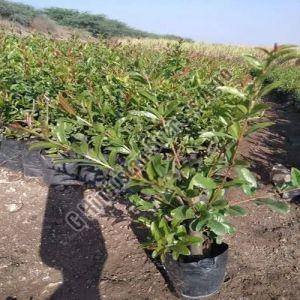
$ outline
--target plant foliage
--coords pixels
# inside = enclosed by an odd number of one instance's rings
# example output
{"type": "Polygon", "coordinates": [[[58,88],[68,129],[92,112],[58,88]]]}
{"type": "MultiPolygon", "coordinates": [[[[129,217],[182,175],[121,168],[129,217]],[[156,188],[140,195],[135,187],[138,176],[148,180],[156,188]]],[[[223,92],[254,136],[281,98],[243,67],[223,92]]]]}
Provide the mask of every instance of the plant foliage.
{"type": "MultiPolygon", "coordinates": [[[[5,134],[10,135],[12,127],[28,134],[38,136],[43,142],[35,146],[46,148],[52,153],[72,154],[78,162],[113,171],[125,173],[129,180],[129,199],[136,208],[146,214],[140,216],[139,221],[149,229],[149,241],[146,246],[153,251],[153,257],[160,256],[162,260],[170,253],[175,260],[184,255],[190,255],[192,246],[204,247],[211,243],[221,243],[226,234],[232,234],[237,230],[230,222],[230,217],[243,216],[246,212],[242,205],[248,202],[258,205],[258,209],[263,205],[284,214],[289,210],[286,204],[269,197],[255,198],[258,186],[255,176],[251,173],[246,162],[240,159],[239,152],[242,140],[259,130],[270,125],[263,120],[266,105],[262,101],[262,97],[278,86],[276,82],[266,86],[266,78],[281,62],[298,56],[297,49],[292,46],[282,46],[266,51],[262,57],[246,56],[246,65],[233,68],[226,62],[219,61],[217,68],[211,67],[215,64],[206,58],[195,60],[191,59],[190,53],[182,48],[182,42],[170,46],[163,51],[147,51],[136,46],[111,44],[106,41],[83,43],[75,39],[64,41],[49,41],[37,36],[20,39],[5,35],[0,40],[2,53],[0,62],[1,88],[0,106],[2,122],[5,126],[5,134]],[[226,191],[233,187],[241,189],[249,198],[243,202],[238,199],[228,200],[226,191]],[[231,75],[213,80],[225,68],[231,75]],[[247,73],[255,69],[254,77],[247,73]]],[[[298,170],[293,169],[290,183],[278,188],[279,192],[295,188],[300,185],[298,170]]]]}

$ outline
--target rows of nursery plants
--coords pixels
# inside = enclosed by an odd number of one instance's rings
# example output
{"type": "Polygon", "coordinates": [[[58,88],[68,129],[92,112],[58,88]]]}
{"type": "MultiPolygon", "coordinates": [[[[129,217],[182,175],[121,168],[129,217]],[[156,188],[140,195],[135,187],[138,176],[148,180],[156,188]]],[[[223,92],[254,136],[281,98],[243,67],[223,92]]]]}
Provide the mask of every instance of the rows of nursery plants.
{"type": "MultiPolygon", "coordinates": [[[[281,85],[277,82],[267,80],[274,69],[289,60],[298,57],[298,50],[292,46],[282,46],[269,50],[262,49],[258,58],[248,55],[238,60],[217,59],[198,54],[179,43],[171,44],[157,50],[145,47],[108,41],[84,42],[74,39],[61,41],[44,39],[41,35],[21,38],[3,34],[0,38],[0,111],[2,134],[5,138],[38,139],[32,147],[45,149],[59,162],[70,162],[107,170],[115,174],[122,172],[128,179],[129,199],[137,209],[148,213],[139,217],[139,221],[149,228],[149,238],[146,245],[152,252],[153,257],[160,257],[164,262],[170,255],[174,261],[189,255],[212,255],[214,245],[221,244],[225,235],[234,233],[237,229],[226,219],[231,216],[243,216],[246,211],[237,200],[231,203],[224,195],[227,189],[233,187],[241,188],[251,201],[258,205],[266,205],[277,212],[286,213],[289,209],[288,205],[269,196],[256,199],[254,195],[258,187],[255,176],[250,172],[248,163],[240,159],[239,150],[242,139],[271,124],[262,118],[267,107],[262,101],[263,97],[281,85]]],[[[291,180],[274,189],[274,196],[279,196],[283,191],[300,186],[300,171],[292,169],[291,180]]]]}

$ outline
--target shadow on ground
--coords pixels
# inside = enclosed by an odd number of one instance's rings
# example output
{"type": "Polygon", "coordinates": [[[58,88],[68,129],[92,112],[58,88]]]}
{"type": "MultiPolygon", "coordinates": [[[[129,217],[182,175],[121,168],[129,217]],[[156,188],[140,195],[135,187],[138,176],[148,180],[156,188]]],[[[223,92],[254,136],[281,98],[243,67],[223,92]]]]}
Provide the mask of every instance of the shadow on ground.
{"type": "Polygon", "coordinates": [[[248,160],[251,165],[251,169],[261,177],[262,184],[270,184],[270,174],[274,165],[279,163],[288,168],[295,167],[300,167],[300,156],[298,155],[300,150],[300,125],[299,112],[297,112],[291,100],[285,95],[276,94],[267,102],[270,106],[272,108],[268,114],[268,121],[274,122],[274,124],[266,129],[259,132],[249,139],[242,149],[243,157],[248,160]]]}
{"type": "Polygon", "coordinates": [[[43,262],[50,267],[59,270],[62,274],[63,280],[61,284],[49,299],[55,300],[68,299],[84,300],[88,299],[92,300],[101,299],[100,291],[98,289],[102,270],[107,257],[107,253],[100,226],[97,220],[87,216],[84,207],[83,197],[84,189],[82,186],[73,186],[69,187],[57,186],[50,186],[49,189],[41,238],[40,251],[40,255],[43,262]]]}

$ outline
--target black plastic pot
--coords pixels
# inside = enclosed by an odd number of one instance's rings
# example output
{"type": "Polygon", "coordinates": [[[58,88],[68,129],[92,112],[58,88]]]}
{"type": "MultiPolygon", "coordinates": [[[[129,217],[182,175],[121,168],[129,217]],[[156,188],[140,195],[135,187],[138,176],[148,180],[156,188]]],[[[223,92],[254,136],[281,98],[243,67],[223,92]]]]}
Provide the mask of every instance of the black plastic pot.
{"type": "Polygon", "coordinates": [[[178,261],[174,261],[171,256],[168,256],[164,265],[172,285],[178,294],[180,296],[184,299],[200,299],[214,294],[219,291],[224,280],[228,256],[228,245],[224,243],[220,245],[214,245],[211,257],[202,258],[198,256],[189,256],[182,258],[178,261]]]}
{"type": "Polygon", "coordinates": [[[78,174],[79,170],[78,165],[77,163],[54,163],[52,159],[42,153],[41,152],[41,157],[43,168],[43,178],[46,184],[51,185],[79,185],[80,183],[78,180],[78,174]]]}
{"type": "Polygon", "coordinates": [[[87,185],[91,188],[95,188],[103,186],[103,183],[109,178],[108,176],[108,172],[101,170],[92,166],[82,166],[80,169],[78,179],[79,177],[79,180],[87,185]]]}
{"type": "Polygon", "coordinates": [[[0,150],[0,163],[1,165],[13,170],[18,171],[19,171],[23,170],[22,161],[22,155],[26,147],[24,141],[22,141],[14,139],[4,139],[1,141],[0,150]]]}
{"type": "Polygon", "coordinates": [[[22,159],[24,175],[30,177],[42,177],[44,174],[44,169],[41,156],[41,151],[39,150],[29,150],[28,147],[30,145],[27,145],[27,149],[23,152],[22,159]]]}

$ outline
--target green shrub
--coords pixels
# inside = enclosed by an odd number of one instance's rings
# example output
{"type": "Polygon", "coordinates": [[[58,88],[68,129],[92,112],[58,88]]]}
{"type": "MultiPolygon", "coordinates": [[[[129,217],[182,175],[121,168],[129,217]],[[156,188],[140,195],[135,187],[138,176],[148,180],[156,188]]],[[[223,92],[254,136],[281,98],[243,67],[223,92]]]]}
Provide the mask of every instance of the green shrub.
{"type": "MultiPolygon", "coordinates": [[[[241,205],[247,202],[252,202],[258,206],[265,205],[276,212],[285,213],[289,211],[288,205],[269,196],[255,197],[258,186],[255,176],[249,171],[248,163],[238,156],[242,140],[260,129],[268,127],[271,123],[262,121],[267,106],[261,101],[264,96],[278,86],[277,82],[265,85],[265,79],[277,64],[278,58],[287,58],[296,54],[293,47],[283,46],[268,52],[267,56],[261,60],[249,55],[245,57],[249,65],[257,70],[254,77],[246,76],[247,81],[242,77],[236,82],[230,77],[223,80],[224,85],[204,77],[195,69],[191,72],[194,66],[179,44],[169,49],[164,55],[160,67],[151,73],[140,61],[137,65],[138,69],[128,72],[127,58],[123,56],[113,56],[111,63],[116,62],[125,68],[117,74],[110,74],[106,80],[101,78],[102,88],[107,98],[92,99],[91,94],[86,94],[84,98],[70,99],[63,98],[60,102],[66,114],[50,127],[51,136],[45,137],[46,141],[34,146],[49,149],[53,152],[71,152],[77,156],[76,162],[126,174],[131,192],[129,199],[137,209],[148,214],[137,219],[149,230],[149,239],[145,246],[151,250],[153,258],[159,256],[163,260],[170,254],[175,261],[181,256],[193,254],[201,254],[214,243],[221,243],[225,235],[235,233],[236,229],[229,221],[228,217],[245,215],[246,211],[241,205]],[[242,201],[236,199],[231,203],[225,196],[225,191],[231,187],[239,188],[250,198],[242,201]]],[[[291,181],[280,187],[274,194],[300,186],[300,170],[292,169],[291,181]]]]}
{"type": "MultiPolygon", "coordinates": [[[[226,219],[230,216],[240,216],[245,214],[241,201],[229,202],[225,195],[225,190],[233,186],[241,189],[256,205],[266,205],[276,211],[285,213],[289,210],[286,204],[267,197],[257,199],[253,196],[258,186],[254,175],[249,171],[247,162],[241,160],[238,155],[242,139],[271,124],[262,120],[267,106],[260,100],[268,93],[279,86],[277,82],[265,85],[266,78],[278,68],[278,58],[287,59],[295,55],[294,47],[284,46],[268,51],[265,57],[259,58],[248,55],[244,57],[247,63],[202,57],[194,58],[192,53],[180,43],[172,44],[163,49],[154,50],[105,40],[87,43],[74,38],[62,41],[46,39],[42,36],[17,37],[3,33],[0,37],[0,122],[4,127],[5,135],[24,133],[39,137],[42,141],[34,146],[48,149],[52,155],[69,154],[79,163],[109,170],[116,173],[123,172],[129,180],[131,195],[129,199],[138,210],[149,212],[147,217],[138,218],[149,230],[149,241],[147,245],[153,252],[153,256],[159,256],[163,259],[170,253],[175,260],[181,255],[190,255],[192,246],[204,247],[208,243],[220,243],[226,234],[235,233],[235,227],[226,219]],[[255,69],[254,76],[247,74],[251,67],[255,69]]],[[[278,188],[278,192],[300,184],[300,171],[293,169],[292,182],[278,188]]]]}
{"type": "Polygon", "coordinates": [[[33,8],[33,7],[19,3],[13,3],[8,1],[0,0],[0,16],[1,16],[10,20],[18,23],[25,26],[29,26],[34,17],[38,15],[38,11],[33,8]]]}
{"type": "Polygon", "coordinates": [[[279,88],[278,89],[280,92],[292,94],[300,101],[300,66],[295,64],[291,65],[287,65],[275,68],[268,78],[268,80],[272,82],[274,81],[278,81],[281,83],[279,88]]]}

